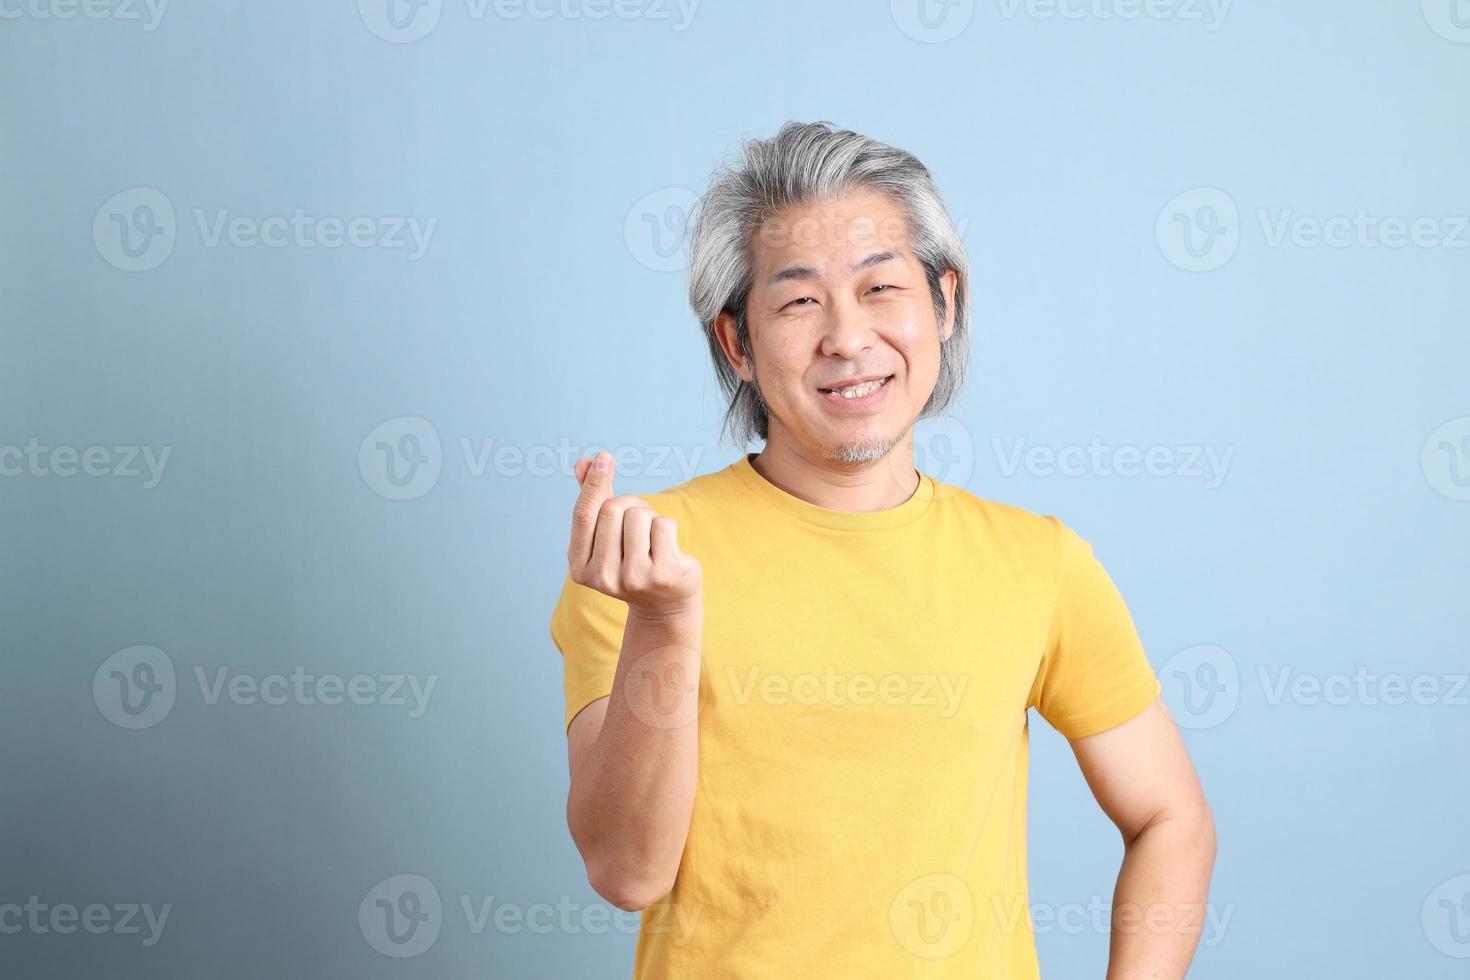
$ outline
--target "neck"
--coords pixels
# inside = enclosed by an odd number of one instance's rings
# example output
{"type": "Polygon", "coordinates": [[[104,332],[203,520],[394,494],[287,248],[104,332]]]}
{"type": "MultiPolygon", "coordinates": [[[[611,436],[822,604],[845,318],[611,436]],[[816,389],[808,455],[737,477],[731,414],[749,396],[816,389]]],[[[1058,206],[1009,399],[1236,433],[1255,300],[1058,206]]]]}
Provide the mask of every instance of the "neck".
{"type": "Polygon", "coordinates": [[[911,498],[919,486],[919,475],[913,464],[912,432],[911,428],[880,458],[864,463],[837,462],[795,441],[779,430],[773,418],[768,439],[762,451],[750,459],[752,467],[766,480],[785,492],[815,505],[833,510],[852,512],[872,512],[896,507],[911,498]]]}

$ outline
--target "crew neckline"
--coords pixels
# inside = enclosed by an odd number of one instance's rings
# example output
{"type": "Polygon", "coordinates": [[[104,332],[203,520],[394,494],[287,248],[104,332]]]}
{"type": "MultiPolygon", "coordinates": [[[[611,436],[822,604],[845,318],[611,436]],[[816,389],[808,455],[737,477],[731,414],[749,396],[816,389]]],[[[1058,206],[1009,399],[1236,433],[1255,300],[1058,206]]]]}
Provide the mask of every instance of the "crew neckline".
{"type": "Polygon", "coordinates": [[[895,506],[876,511],[856,512],[825,508],[790,494],[770,482],[755,469],[751,462],[752,453],[745,453],[729,467],[742,486],[770,505],[804,522],[830,529],[846,531],[885,530],[905,525],[925,513],[934,496],[934,486],[931,477],[916,468],[919,478],[916,490],[907,500],[895,506]]]}

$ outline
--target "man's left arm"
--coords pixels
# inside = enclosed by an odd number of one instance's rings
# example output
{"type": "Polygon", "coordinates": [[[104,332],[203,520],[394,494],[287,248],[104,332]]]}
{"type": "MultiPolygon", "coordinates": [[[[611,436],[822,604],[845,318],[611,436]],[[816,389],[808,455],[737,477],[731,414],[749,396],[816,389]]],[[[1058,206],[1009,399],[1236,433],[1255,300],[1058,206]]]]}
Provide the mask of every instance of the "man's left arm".
{"type": "Polygon", "coordinates": [[[1124,844],[1124,857],[1114,893],[1107,980],[1176,980],[1185,976],[1206,919],[1208,889],[1216,852],[1215,826],[1199,781],[1176,726],[1161,697],[1137,715],[1107,731],[1068,740],[1084,776],[1099,805],[1120,830],[1124,844]]]}

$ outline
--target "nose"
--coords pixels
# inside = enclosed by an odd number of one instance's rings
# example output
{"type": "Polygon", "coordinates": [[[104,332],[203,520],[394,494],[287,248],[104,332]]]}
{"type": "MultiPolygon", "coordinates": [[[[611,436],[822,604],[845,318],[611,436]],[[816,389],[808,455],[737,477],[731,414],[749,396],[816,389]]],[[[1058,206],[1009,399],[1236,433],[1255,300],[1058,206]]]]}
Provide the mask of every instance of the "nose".
{"type": "Polygon", "coordinates": [[[873,346],[875,333],[870,317],[854,299],[838,297],[830,307],[822,340],[822,353],[827,356],[854,359],[873,346]]]}

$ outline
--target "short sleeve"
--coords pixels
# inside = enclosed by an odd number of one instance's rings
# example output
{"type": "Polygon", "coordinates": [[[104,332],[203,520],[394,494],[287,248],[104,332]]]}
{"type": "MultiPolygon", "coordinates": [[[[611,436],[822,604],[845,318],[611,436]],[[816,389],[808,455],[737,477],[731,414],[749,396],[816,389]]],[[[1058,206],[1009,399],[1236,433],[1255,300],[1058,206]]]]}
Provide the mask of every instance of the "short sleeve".
{"type": "Polygon", "coordinates": [[[628,608],[625,602],[573,581],[568,571],[550,621],[551,638],[563,657],[563,683],[566,701],[565,724],[567,728],[576,715],[591,702],[610,693],[620,653],[628,608]]]}
{"type": "Polygon", "coordinates": [[[1149,663],[1133,621],[1118,589],[1094,554],[1090,543],[1050,515],[1060,537],[1056,597],[1041,660],[1028,702],[1066,738],[1077,738],[1104,731],[1134,717],[1157,698],[1162,688],[1149,663]]]}

